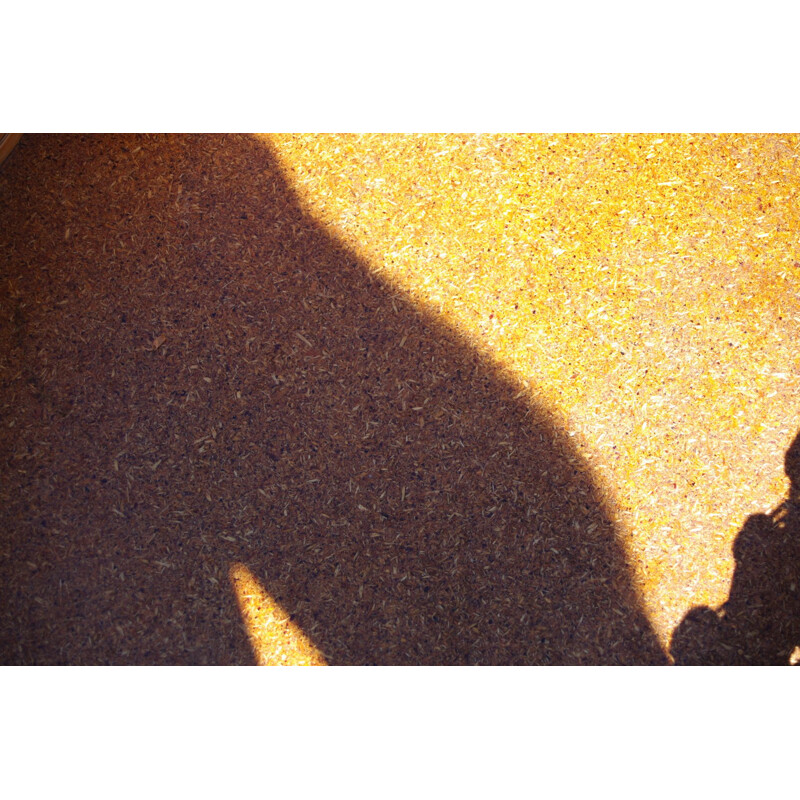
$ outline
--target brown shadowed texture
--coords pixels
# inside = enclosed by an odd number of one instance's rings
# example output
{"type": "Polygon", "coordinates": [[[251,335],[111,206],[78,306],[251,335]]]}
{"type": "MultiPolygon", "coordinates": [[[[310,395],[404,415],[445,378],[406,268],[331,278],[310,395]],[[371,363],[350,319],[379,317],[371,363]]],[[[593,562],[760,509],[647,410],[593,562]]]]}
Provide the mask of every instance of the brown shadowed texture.
{"type": "Polygon", "coordinates": [[[0,659],[7,664],[255,664],[234,587],[256,580],[289,617],[296,635],[330,664],[652,664],[667,662],[634,591],[631,572],[604,499],[583,460],[543,406],[526,397],[456,333],[380,279],[302,209],[268,147],[243,136],[25,136],[0,173],[0,415],[0,588],[0,659]]]}

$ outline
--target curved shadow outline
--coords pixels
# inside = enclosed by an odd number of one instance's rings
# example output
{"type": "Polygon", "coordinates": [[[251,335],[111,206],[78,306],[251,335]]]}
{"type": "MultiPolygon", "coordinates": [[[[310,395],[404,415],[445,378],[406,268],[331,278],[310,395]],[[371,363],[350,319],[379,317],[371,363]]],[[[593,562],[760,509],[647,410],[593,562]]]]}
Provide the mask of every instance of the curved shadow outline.
{"type": "Polygon", "coordinates": [[[636,596],[622,549],[587,467],[543,408],[516,400],[517,389],[446,326],[397,294],[305,212],[267,147],[240,136],[93,137],[26,137],[0,188],[16,204],[3,209],[13,253],[4,271],[17,293],[7,301],[5,348],[12,369],[3,374],[2,397],[19,403],[16,431],[7,438],[5,528],[11,532],[12,556],[3,565],[2,653],[4,663],[252,663],[253,657],[226,577],[231,563],[245,564],[332,664],[594,664],[667,662],[636,596]]]}

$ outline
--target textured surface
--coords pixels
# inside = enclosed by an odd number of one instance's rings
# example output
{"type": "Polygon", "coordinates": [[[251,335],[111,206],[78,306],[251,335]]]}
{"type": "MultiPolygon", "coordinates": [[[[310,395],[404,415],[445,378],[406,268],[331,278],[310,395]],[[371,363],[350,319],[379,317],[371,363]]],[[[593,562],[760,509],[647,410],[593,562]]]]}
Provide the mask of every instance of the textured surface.
{"type": "Polygon", "coordinates": [[[0,384],[2,476],[2,660],[18,663],[667,663],[671,634],[680,624],[679,661],[784,663],[797,641],[797,521],[783,459],[800,423],[798,153],[798,136],[580,136],[25,137],[0,171],[0,384]],[[767,581],[769,598],[752,594],[767,581]]]}

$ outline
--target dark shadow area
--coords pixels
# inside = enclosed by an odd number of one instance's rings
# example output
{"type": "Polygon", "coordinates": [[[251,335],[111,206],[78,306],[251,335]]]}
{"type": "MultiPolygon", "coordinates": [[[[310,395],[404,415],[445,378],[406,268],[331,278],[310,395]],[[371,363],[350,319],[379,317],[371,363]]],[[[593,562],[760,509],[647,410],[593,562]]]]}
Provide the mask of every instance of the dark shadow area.
{"type": "Polygon", "coordinates": [[[266,146],[244,136],[26,136],[0,174],[0,350],[2,585],[0,653],[3,663],[246,664],[254,661],[227,574],[232,562],[245,563],[333,664],[663,664],[667,661],[639,605],[621,547],[586,466],[543,409],[515,399],[517,388],[442,325],[383,283],[304,211],[266,146]]]}
{"type": "Polygon", "coordinates": [[[785,455],[785,471],[791,482],[788,499],[769,514],[753,515],[746,520],[734,543],[735,570],[728,599],[718,611],[705,606],[692,609],[674,632],[670,650],[677,665],[788,665],[794,649],[800,645],[800,485],[800,432],[785,455]]]}

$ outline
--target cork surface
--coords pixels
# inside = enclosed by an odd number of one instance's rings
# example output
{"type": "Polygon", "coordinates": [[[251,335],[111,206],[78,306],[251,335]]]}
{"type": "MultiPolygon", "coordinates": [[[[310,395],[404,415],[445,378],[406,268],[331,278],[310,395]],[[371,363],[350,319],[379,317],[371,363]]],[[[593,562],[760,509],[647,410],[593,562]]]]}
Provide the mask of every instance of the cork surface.
{"type": "Polygon", "coordinates": [[[796,434],[800,425],[798,136],[765,136],[25,136],[0,170],[0,659],[8,664],[584,664],[789,663],[799,644],[796,434]]]}

